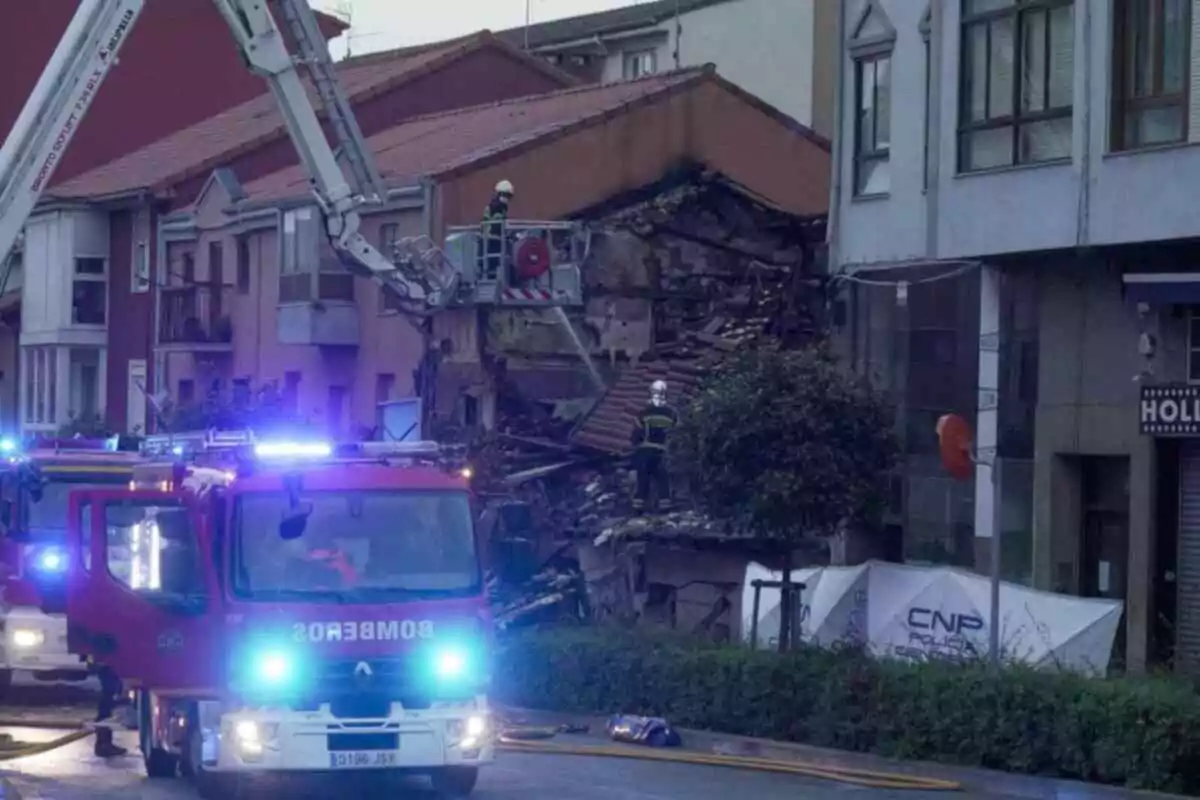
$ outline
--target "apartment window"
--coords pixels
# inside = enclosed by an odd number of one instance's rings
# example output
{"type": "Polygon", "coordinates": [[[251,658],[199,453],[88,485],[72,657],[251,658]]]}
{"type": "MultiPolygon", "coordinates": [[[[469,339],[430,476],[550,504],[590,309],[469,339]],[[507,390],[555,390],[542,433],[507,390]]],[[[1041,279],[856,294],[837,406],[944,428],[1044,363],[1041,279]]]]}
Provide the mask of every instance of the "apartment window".
{"type": "Polygon", "coordinates": [[[1200,307],[1193,306],[1189,310],[1187,378],[1189,382],[1200,383],[1200,307]]]}
{"type": "Polygon", "coordinates": [[[74,348],[70,351],[69,374],[70,378],[69,391],[69,415],[78,420],[89,421],[94,419],[99,415],[100,401],[100,350],[96,348],[74,348]]]}
{"type": "Polygon", "coordinates": [[[98,257],[76,257],[72,288],[72,320],[74,324],[91,325],[102,325],[106,323],[107,291],[106,259],[98,257]]]}
{"type": "Polygon", "coordinates": [[[890,150],[890,100],[891,92],[890,69],[890,54],[856,60],[856,111],[857,115],[855,157],[855,194],[860,195],[875,195],[888,193],[890,186],[889,162],[890,150]]]}
{"type": "Polygon", "coordinates": [[[1071,155],[1074,64],[1074,27],[1073,0],[963,0],[961,55],[959,170],[964,172],[1066,159],[1071,155]]]}
{"type": "Polygon", "coordinates": [[[210,285],[218,288],[224,284],[224,278],[223,261],[224,249],[222,241],[213,241],[209,243],[208,252],[208,277],[210,285]]]}
{"type": "Polygon", "coordinates": [[[852,27],[848,49],[853,62],[855,116],[853,169],[854,191],[856,196],[883,195],[890,190],[890,162],[891,57],[897,33],[878,2],[871,0],[864,4],[861,14],[852,27]]]}
{"type": "Polygon", "coordinates": [[[135,246],[133,255],[134,261],[132,273],[132,278],[131,292],[136,293],[146,293],[150,287],[150,262],[148,241],[138,241],[135,246]]]}
{"type": "MultiPolygon", "coordinates": [[[[388,260],[393,260],[397,257],[395,251],[399,236],[399,225],[394,223],[380,225],[379,250],[388,260]]],[[[382,312],[394,308],[390,300],[391,290],[381,286],[379,292],[379,311],[382,312]]]]}
{"type": "Polygon", "coordinates": [[[626,80],[631,80],[654,74],[657,70],[656,53],[653,49],[625,54],[623,62],[623,75],[626,80]]]}
{"type": "Polygon", "coordinates": [[[1188,79],[1190,59],[1191,11],[1192,0],[1115,0],[1114,27],[1112,139],[1113,150],[1125,150],[1184,141],[1187,137],[1188,119],[1188,79]]]}
{"type": "Polygon", "coordinates": [[[22,347],[19,376],[23,384],[21,388],[24,403],[22,417],[24,424],[55,424],[57,420],[57,364],[58,348],[50,346],[22,347]]]}
{"type": "Polygon", "coordinates": [[[292,414],[298,413],[299,407],[299,396],[301,377],[300,371],[286,371],[284,377],[284,386],[282,396],[283,405],[286,411],[292,414]]]}
{"type": "Polygon", "coordinates": [[[239,236],[236,241],[236,287],[239,295],[248,295],[250,290],[250,249],[248,236],[239,236]]]}
{"type": "Polygon", "coordinates": [[[331,434],[338,434],[342,432],[344,422],[347,391],[345,386],[329,386],[328,391],[326,417],[329,430],[331,434]]]}

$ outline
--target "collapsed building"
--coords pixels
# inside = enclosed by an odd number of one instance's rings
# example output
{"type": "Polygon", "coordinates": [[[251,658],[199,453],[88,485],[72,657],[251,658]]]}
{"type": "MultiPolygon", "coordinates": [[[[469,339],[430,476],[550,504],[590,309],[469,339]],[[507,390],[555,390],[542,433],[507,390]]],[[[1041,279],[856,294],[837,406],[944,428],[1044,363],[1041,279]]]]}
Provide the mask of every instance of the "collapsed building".
{"type": "Polygon", "coordinates": [[[583,347],[577,347],[565,325],[491,317],[483,347],[498,371],[499,395],[496,423],[480,453],[482,490],[498,508],[493,544],[505,565],[525,564],[510,579],[542,577],[500,601],[514,618],[519,610],[587,615],[643,620],[726,638],[737,634],[742,577],[749,560],[773,563],[782,557],[775,547],[726,522],[707,518],[688,502],[686,485],[674,487],[680,501],[670,513],[642,514],[631,511],[630,435],[653,380],[666,381],[671,405],[684,409],[704,379],[737,352],[764,344],[799,347],[819,340],[825,327],[826,297],[821,265],[825,217],[801,217],[783,211],[722,175],[688,166],[658,184],[580,214],[597,235],[582,275],[588,307],[570,322],[583,347]]]}

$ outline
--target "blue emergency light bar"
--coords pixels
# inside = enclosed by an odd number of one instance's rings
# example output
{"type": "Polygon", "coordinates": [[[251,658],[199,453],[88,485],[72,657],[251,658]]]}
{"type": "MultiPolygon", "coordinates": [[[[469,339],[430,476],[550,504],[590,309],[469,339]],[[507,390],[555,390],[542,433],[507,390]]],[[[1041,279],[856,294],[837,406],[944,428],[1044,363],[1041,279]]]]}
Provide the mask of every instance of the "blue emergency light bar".
{"type": "Polygon", "coordinates": [[[250,430],[225,431],[209,430],[147,436],[142,444],[143,455],[180,459],[208,454],[247,458],[251,453],[257,460],[264,461],[376,460],[399,459],[434,461],[452,461],[465,459],[465,446],[445,446],[435,441],[373,441],[338,444],[316,440],[284,439],[260,439],[250,430]]]}
{"type": "Polygon", "coordinates": [[[0,438],[0,453],[7,455],[37,450],[49,450],[57,452],[119,452],[121,448],[121,436],[109,437],[57,437],[35,436],[23,442],[13,437],[0,438]]]}

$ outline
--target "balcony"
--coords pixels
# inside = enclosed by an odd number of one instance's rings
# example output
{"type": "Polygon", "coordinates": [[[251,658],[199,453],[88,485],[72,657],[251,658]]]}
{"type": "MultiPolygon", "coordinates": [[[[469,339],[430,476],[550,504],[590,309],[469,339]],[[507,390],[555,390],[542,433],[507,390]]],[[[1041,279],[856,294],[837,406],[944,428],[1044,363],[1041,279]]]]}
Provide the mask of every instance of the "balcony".
{"type": "Polygon", "coordinates": [[[160,309],[156,348],[161,351],[179,351],[220,353],[232,351],[232,325],[229,313],[228,293],[226,287],[203,284],[192,284],[184,286],[171,286],[160,288],[160,309]]]}
{"type": "Polygon", "coordinates": [[[349,272],[331,270],[314,273],[297,273],[281,275],[279,284],[280,298],[277,314],[277,335],[279,344],[339,347],[353,347],[359,344],[359,311],[355,301],[354,278],[349,272]]]}

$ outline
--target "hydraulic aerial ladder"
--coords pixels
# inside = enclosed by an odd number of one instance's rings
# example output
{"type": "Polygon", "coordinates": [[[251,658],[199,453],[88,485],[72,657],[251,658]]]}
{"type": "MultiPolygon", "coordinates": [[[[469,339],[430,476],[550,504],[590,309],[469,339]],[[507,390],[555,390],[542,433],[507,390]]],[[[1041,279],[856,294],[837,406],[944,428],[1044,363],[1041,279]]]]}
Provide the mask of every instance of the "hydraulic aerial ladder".
{"type": "MultiPolygon", "coordinates": [[[[325,40],[307,0],[273,0],[298,50],[291,54],[265,0],[213,0],[231,31],[250,70],[265,78],[312,184],[313,195],[324,216],[329,241],[353,272],[375,279],[397,296],[405,312],[425,316],[445,306],[456,293],[459,272],[445,259],[392,258],[379,252],[359,233],[361,207],[386,201],[386,191],[348,100],[339,83],[325,40]],[[336,150],[327,140],[303,79],[306,74],[320,100],[336,143],[336,150]]],[[[0,151],[0,265],[7,264],[15,243],[145,6],[147,0],[80,0],[80,5],[0,151]]]]}

